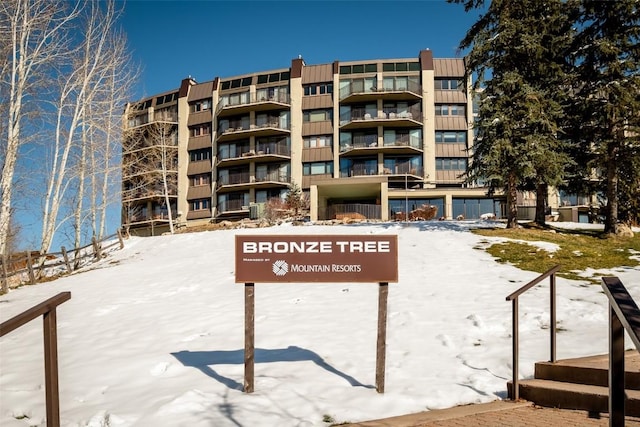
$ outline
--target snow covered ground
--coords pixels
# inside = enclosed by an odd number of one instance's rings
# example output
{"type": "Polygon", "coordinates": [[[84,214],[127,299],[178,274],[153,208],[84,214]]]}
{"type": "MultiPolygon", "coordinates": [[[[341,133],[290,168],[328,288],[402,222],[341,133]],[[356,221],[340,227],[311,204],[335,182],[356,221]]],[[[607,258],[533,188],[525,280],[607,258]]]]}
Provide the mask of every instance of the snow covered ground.
{"type": "MultiPolygon", "coordinates": [[[[353,422],[504,398],[511,375],[511,305],[504,297],[538,275],[497,263],[480,248],[488,238],[471,234],[468,229],[493,222],[421,222],[330,226],[315,225],[217,231],[127,240],[124,247],[82,273],[32,287],[23,287],[0,297],[0,322],[60,292],[70,291],[73,298],[58,308],[58,337],[62,426],[327,426],[326,420],[353,422]],[[386,373],[386,393],[375,392],[375,362],[377,319],[377,283],[256,284],[255,393],[243,394],[244,290],[234,279],[234,235],[239,234],[397,234],[399,245],[399,282],[389,284],[386,373]]],[[[45,426],[42,321],[34,321],[0,339],[0,426],[45,426]]],[[[600,286],[558,278],[558,358],[605,353],[607,349],[607,303],[600,286]]],[[[520,298],[520,378],[532,376],[535,361],[548,360],[549,293],[547,280],[520,298]]],[[[620,277],[636,300],[640,300],[640,268],[621,268],[607,273],[620,277]]]]}

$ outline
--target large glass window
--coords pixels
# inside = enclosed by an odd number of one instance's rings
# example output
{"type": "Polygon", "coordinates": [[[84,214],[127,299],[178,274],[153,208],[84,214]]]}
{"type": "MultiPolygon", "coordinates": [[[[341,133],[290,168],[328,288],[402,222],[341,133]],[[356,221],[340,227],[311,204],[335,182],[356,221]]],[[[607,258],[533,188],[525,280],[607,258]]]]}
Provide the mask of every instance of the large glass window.
{"type": "Polygon", "coordinates": [[[303,148],[309,148],[328,147],[332,146],[332,135],[317,135],[315,136],[308,136],[303,138],[303,148]]]}
{"type": "Polygon", "coordinates": [[[307,110],[303,111],[303,121],[306,122],[332,121],[332,109],[318,109],[316,110],[307,110]]]}
{"type": "Polygon", "coordinates": [[[203,99],[205,100],[200,100],[190,104],[190,110],[192,113],[209,110],[211,109],[212,100],[210,99],[203,99]]]}
{"type": "Polygon", "coordinates": [[[465,87],[459,79],[444,78],[445,79],[435,79],[434,83],[436,90],[461,90],[465,87]]]}
{"type": "Polygon", "coordinates": [[[310,175],[329,174],[333,174],[333,162],[329,161],[325,162],[317,162],[303,163],[303,175],[310,175]]]}
{"type": "Polygon", "coordinates": [[[466,111],[465,105],[457,104],[445,105],[447,104],[439,104],[435,106],[435,115],[440,116],[465,116],[465,109],[466,111]]]}
{"type": "Polygon", "coordinates": [[[194,150],[190,151],[190,161],[195,162],[193,161],[198,161],[207,160],[211,158],[211,150],[206,148],[204,149],[194,150]]]}
{"type": "Polygon", "coordinates": [[[467,143],[467,131],[435,131],[435,143],[467,143]]]}
{"type": "Polygon", "coordinates": [[[466,170],[468,162],[468,158],[436,158],[436,170],[451,170],[462,171],[466,170]]]}

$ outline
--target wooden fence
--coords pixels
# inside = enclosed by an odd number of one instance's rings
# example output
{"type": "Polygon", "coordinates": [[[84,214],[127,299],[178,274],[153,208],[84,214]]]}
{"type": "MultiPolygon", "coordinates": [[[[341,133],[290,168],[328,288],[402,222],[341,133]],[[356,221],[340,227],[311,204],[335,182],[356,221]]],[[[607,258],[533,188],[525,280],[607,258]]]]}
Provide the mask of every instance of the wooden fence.
{"type": "Polygon", "coordinates": [[[11,287],[15,287],[24,284],[35,284],[39,281],[45,281],[65,274],[69,274],[91,261],[102,260],[105,251],[119,244],[120,249],[124,248],[124,240],[119,228],[116,233],[105,237],[100,240],[93,237],[91,243],[68,252],[63,245],[60,252],[41,254],[28,251],[21,257],[11,257],[5,265],[0,257],[0,283],[4,293],[11,287]]]}

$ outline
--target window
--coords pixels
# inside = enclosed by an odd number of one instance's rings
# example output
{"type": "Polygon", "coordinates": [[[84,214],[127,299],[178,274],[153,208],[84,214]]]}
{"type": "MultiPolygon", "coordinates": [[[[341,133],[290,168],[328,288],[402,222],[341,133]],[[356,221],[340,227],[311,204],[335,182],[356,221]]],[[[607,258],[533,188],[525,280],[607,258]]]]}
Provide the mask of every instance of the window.
{"type": "Polygon", "coordinates": [[[206,149],[202,149],[190,151],[190,161],[195,162],[195,161],[199,161],[211,159],[211,151],[212,150],[204,148],[206,149]]]}
{"type": "Polygon", "coordinates": [[[326,162],[319,162],[303,163],[303,175],[312,175],[329,174],[333,174],[333,161],[328,161],[326,162]]]}
{"type": "Polygon", "coordinates": [[[177,121],[177,105],[173,105],[165,108],[159,108],[154,111],[154,120],[159,121],[177,121]]]}
{"type": "Polygon", "coordinates": [[[332,135],[319,135],[315,136],[309,136],[303,138],[303,147],[306,148],[329,147],[332,146],[332,135]]]}
{"type": "Polygon", "coordinates": [[[250,102],[250,91],[246,91],[242,92],[239,92],[220,96],[221,102],[223,106],[232,105],[241,105],[246,104],[250,102]]]}
{"type": "Polygon", "coordinates": [[[466,170],[467,166],[468,158],[436,158],[436,170],[451,170],[462,171],[466,170]]]}
{"type": "Polygon", "coordinates": [[[435,79],[435,90],[461,90],[465,87],[460,80],[456,79],[435,79]]]}
{"type": "Polygon", "coordinates": [[[209,209],[210,207],[210,199],[200,199],[192,201],[191,200],[190,206],[190,210],[193,211],[209,209]]]}
{"type": "Polygon", "coordinates": [[[275,86],[264,88],[258,89],[256,92],[256,101],[276,101],[285,103],[289,103],[289,87],[285,85],[283,86],[275,86]]]}
{"type": "Polygon", "coordinates": [[[160,96],[156,98],[156,105],[158,105],[170,102],[177,100],[178,96],[177,92],[169,94],[160,96]]]}
{"type": "Polygon", "coordinates": [[[305,96],[318,95],[327,94],[331,94],[333,91],[333,83],[314,83],[312,84],[304,85],[303,88],[305,96]]]}
{"type": "Polygon", "coordinates": [[[464,105],[457,104],[449,105],[440,104],[435,106],[435,115],[440,116],[465,116],[465,110],[466,110],[464,105]]]}
{"type": "Polygon", "coordinates": [[[285,71],[287,72],[283,72],[267,74],[257,75],[257,84],[271,83],[281,81],[288,81],[290,78],[290,71],[285,71]]]}
{"type": "Polygon", "coordinates": [[[435,131],[435,143],[467,143],[467,131],[435,131]]]}
{"type": "Polygon", "coordinates": [[[422,129],[384,129],[383,140],[385,146],[391,146],[395,145],[406,146],[411,146],[417,148],[422,149],[422,129]]]}
{"type": "Polygon", "coordinates": [[[145,113],[143,114],[137,115],[133,117],[129,118],[128,125],[130,127],[140,126],[140,125],[148,123],[148,115],[149,114],[145,113]]]}
{"type": "Polygon", "coordinates": [[[196,137],[205,135],[209,135],[211,132],[211,124],[209,123],[204,123],[206,124],[202,124],[190,127],[189,130],[190,137],[196,137]]]}
{"type": "Polygon", "coordinates": [[[200,175],[195,175],[190,178],[191,186],[198,186],[209,185],[211,182],[211,178],[210,174],[198,174],[200,175]]]}
{"type": "Polygon", "coordinates": [[[402,62],[396,63],[383,63],[383,72],[408,71],[420,71],[420,64],[417,62],[408,62],[410,63],[402,62]]]}
{"type": "Polygon", "coordinates": [[[370,64],[360,64],[354,65],[340,66],[339,71],[340,74],[349,74],[368,73],[372,72],[373,73],[377,72],[377,64],[374,63],[370,64]]]}
{"type": "Polygon", "coordinates": [[[206,99],[198,101],[194,103],[190,104],[190,111],[193,113],[209,110],[211,109],[212,101],[211,99],[206,99]]]}
{"type": "Polygon", "coordinates": [[[243,87],[250,86],[252,82],[252,77],[247,77],[240,79],[235,79],[227,81],[221,82],[221,90],[227,90],[227,89],[243,87]]]}
{"type": "Polygon", "coordinates": [[[317,110],[307,110],[303,111],[303,122],[311,122],[328,121],[332,121],[332,109],[319,109],[317,110]]]}

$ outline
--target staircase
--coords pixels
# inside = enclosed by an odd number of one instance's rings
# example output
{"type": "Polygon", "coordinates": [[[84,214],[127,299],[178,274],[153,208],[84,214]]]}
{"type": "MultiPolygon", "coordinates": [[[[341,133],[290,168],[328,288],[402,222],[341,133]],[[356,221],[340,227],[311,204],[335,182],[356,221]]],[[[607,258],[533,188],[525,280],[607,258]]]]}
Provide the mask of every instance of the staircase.
{"type": "MultiPolygon", "coordinates": [[[[519,380],[519,397],[541,406],[583,410],[595,413],[608,413],[608,377],[609,355],[600,355],[581,358],[561,360],[554,363],[550,362],[538,362],[535,366],[534,379],[519,380]]],[[[625,411],[628,416],[640,417],[640,353],[635,350],[625,352],[625,384],[626,390],[625,411]]],[[[507,384],[509,396],[513,396],[513,385],[511,381],[507,384]]]]}

